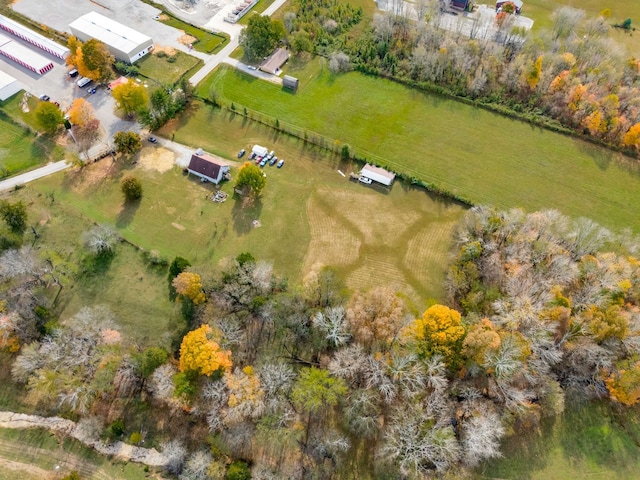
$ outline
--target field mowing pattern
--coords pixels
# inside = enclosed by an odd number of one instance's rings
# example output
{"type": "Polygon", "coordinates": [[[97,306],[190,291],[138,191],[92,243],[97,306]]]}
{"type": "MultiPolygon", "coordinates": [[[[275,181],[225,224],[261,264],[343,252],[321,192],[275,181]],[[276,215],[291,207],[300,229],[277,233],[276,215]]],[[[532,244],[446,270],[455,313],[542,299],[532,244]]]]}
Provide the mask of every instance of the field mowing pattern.
{"type": "Polygon", "coordinates": [[[640,218],[636,213],[636,205],[640,203],[640,181],[637,162],[607,149],[448,99],[411,89],[385,79],[366,76],[356,72],[340,75],[332,75],[320,59],[317,66],[317,75],[294,96],[273,85],[225,67],[216,70],[203,84],[201,91],[213,83],[217,92],[228,100],[278,119],[347,144],[362,155],[374,154],[395,170],[425,180],[477,204],[488,204],[503,208],[522,207],[529,211],[554,208],[573,216],[587,216],[608,227],[640,229],[640,218]]]}

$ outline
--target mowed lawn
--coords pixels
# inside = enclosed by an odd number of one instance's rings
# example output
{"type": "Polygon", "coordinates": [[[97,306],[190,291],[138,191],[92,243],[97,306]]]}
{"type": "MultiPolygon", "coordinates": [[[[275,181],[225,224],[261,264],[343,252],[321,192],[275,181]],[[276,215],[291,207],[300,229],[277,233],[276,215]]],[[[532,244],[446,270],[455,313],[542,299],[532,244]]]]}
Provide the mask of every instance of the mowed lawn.
{"type": "Polygon", "coordinates": [[[640,460],[638,456],[638,442],[640,438],[640,410],[636,407],[623,407],[596,402],[577,404],[568,402],[565,412],[560,418],[544,418],[539,432],[523,435],[516,434],[503,441],[503,450],[504,457],[486,462],[477,470],[474,478],[485,480],[495,479],[542,480],[560,480],[582,478],[595,478],[604,480],[633,479],[639,478],[640,460]]]}
{"type": "Polygon", "coordinates": [[[631,227],[636,231],[640,230],[640,220],[635,211],[640,198],[640,180],[634,160],[583,141],[555,133],[478,108],[411,89],[388,80],[366,76],[356,72],[340,75],[331,74],[322,59],[317,60],[317,75],[293,95],[276,86],[225,67],[216,70],[199,88],[206,93],[211,83],[219,95],[235,103],[237,109],[246,107],[350,145],[361,156],[378,156],[387,165],[395,170],[427,181],[478,204],[489,204],[503,208],[522,207],[529,211],[554,207],[571,216],[587,216],[609,227],[631,227]]]}
{"type": "MultiPolygon", "coordinates": [[[[53,142],[50,137],[44,135],[35,138],[33,133],[14,121],[13,118],[19,118],[28,125],[32,123],[33,114],[26,114],[21,111],[20,102],[23,93],[19,93],[5,102],[0,102],[0,178],[28,170],[50,160],[59,160],[63,158],[65,152],[53,142]]],[[[30,107],[34,109],[38,102],[32,97],[30,107]]]]}
{"type": "MultiPolygon", "coordinates": [[[[183,330],[184,324],[179,307],[168,298],[167,270],[151,266],[144,261],[143,252],[124,242],[116,244],[116,253],[109,262],[95,262],[83,243],[83,235],[96,223],[112,223],[98,217],[92,217],[66,203],[64,190],[68,189],[66,182],[78,182],[77,177],[72,174],[68,177],[59,176],[28,184],[26,188],[3,196],[10,200],[23,199],[28,206],[29,224],[36,227],[39,237],[34,246],[41,256],[51,258],[56,268],[56,276],[61,279],[63,287],[57,306],[62,322],[71,317],[84,307],[107,306],[114,315],[119,328],[125,338],[143,345],[166,345],[167,335],[183,330]],[[64,187],[60,188],[60,182],[65,183],[64,187]]],[[[50,299],[56,295],[58,288],[53,286],[49,291],[50,299]]],[[[29,233],[26,244],[32,244],[33,236],[29,233]]]]}
{"type": "MultiPolygon", "coordinates": [[[[259,259],[273,263],[276,273],[298,283],[312,269],[324,265],[336,267],[352,290],[388,285],[407,295],[420,310],[428,298],[441,298],[453,228],[464,213],[464,207],[430,195],[421,189],[410,188],[398,182],[390,191],[363,186],[340,175],[338,169],[348,173],[354,166],[324,157],[324,153],[288,136],[271,136],[271,130],[244,120],[241,116],[212,111],[203,106],[193,110],[180,129],[175,132],[176,141],[197,145],[215,153],[226,154],[261,142],[286,160],[283,169],[266,166],[267,184],[261,198],[250,205],[233,196],[232,184],[227,183],[222,187],[231,197],[221,205],[208,199],[215,187],[188,177],[178,167],[168,169],[170,153],[161,147],[144,147],[139,163],[115,174],[109,171],[110,160],[92,165],[81,171],[52,176],[32,184],[37,193],[55,192],[55,198],[85,217],[115,226],[126,239],[148,250],[154,249],[167,258],[180,255],[190,260],[196,269],[203,272],[214,271],[220,259],[247,251],[259,259]],[[142,180],[144,195],[138,207],[124,207],[118,181],[126,173],[134,173],[142,180]]],[[[135,286],[136,274],[126,281],[135,286]]]]}

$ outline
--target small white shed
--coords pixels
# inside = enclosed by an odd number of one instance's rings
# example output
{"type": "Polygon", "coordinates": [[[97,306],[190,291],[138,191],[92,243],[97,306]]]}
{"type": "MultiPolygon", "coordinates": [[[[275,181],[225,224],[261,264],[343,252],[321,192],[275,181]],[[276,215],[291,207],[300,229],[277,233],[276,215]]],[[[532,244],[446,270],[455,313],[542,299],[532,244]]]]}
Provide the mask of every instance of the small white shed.
{"type": "Polygon", "coordinates": [[[252,153],[253,153],[257,156],[262,156],[262,157],[266,156],[269,152],[267,148],[259,145],[254,145],[252,149],[252,153]]]}
{"type": "Polygon", "coordinates": [[[388,186],[392,184],[395,179],[395,174],[392,173],[382,168],[374,166],[370,164],[366,164],[361,170],[360,175],[370,179],[381,184],[388,186]]]}

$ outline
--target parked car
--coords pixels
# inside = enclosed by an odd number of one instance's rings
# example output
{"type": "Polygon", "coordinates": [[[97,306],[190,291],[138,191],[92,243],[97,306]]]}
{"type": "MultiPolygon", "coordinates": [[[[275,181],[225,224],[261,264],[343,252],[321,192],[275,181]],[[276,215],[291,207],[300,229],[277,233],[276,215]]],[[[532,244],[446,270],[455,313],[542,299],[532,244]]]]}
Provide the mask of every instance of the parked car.
{"type": "Polygon", "coordinates": [[[278,161],[278,157],[277,156],[273,156],[269,162],[269,165],[272,166],[278,161]]]}
{"type": "Polygon", "coordinates": [[[39,99],[42,101],[49,101],[50,99],[49,95],[43,94],[39,96],[39,99]]]}
{"type": "Polygon", "coordinates": [[[284,166],[285,161],[286,160],[282,159],[277,163],[277,168],[282,168],[283,164],[284,166]]]}
{"type": "Polygon", "coordinates": [[[264,167],[267,163],[268,161],[267,157],[264,157],[260,163],[259,164],[260,167],[264,167]]]}
{"type": "Polygon", "coordinates": [[[257,154],[254,152],[252,152],[249,157],[250,160],[254,160],[252,159],[256,158],[257,154]]]}
{"type": "Polygon", "coordinates": [[[87,92],[90,94],[95,94],[97,90],[96,89],[95,87],[90,87],[92,88],[87,89],[87,92]]]}
{"type": "Polygon", "coordinates": [[[69,77],[73,78],[77,76],[78,76],[79,73],[77,69],[74,68],[68,72],[69,77]]]}
{"type": "Polygon", "coordinates": [[[250,65],[247,68],[250,70],[257,70],[257,67],[250,65]]]}
{"type": "Polygon", "coordinates": [[[157,143],[157,139],[155,137],[151,136],[147,138],[150,143],[157,143]]]}
{"type": "Polygon", "coordinates": [[[245,155],[246,151],[245,149],[241,149],[238,153],[237,156],[238,158],[242,158],[245,155]]]}
{"type": "Polygon", "coordinates": [[[93,81],[90,78],[82,77],[76,82],[79,88],[80,86],[81,88],[87,85],[93,81]]]}
{"type": "Polygon", "coordinates": [[[273,151],[270,151],[268,156],[270,157],[268,158],[272,158],[275,154],[276,153],[272,150],[273,151]]]}
{"type": "Polygon", "coordinates": [[[358,181],[364,184],[372,184],[372,180],[369,178],[361,175],[358,179],[358,181]]]}
{"type": "Polygon", "coordinates": [[[255,164],[257,165],[260,164],[263,158],[262,156],[257,156],[255,160],[255,164]]]}

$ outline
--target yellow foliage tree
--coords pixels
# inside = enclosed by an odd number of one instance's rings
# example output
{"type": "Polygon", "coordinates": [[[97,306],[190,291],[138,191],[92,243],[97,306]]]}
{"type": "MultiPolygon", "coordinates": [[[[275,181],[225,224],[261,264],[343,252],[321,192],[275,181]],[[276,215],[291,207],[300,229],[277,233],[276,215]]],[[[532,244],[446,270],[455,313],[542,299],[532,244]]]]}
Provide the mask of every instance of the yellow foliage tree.
{"type": "Polygon", "coordinates": [[[131,115],[147,107],[149,100],[149,96],[146,88],[143,86],[131,81],[129,81],[113,88],[112,93],[113,97],[118,103],[120,109],[127,115],[131,115]]]}
{"type": "Polygon", "coordinates": [[[589,130],[590,134],[596,136],[605,132],[606,130],[606,124],[603,120],[602,115],[599,109],[596,109],[589,115],[583,120],[583,126],[589,130]]]}
{"type": "Polygon", "coordinates": [[[625,146],[634,147],[640,151],[640,123],[636,123],[635,125],[631,126],[623,138],[623,143],[625,146]]]}
{"type": "Polygon", "coordinates": [[[593,304],[582,313],[582,317],[586,322],[590,331],[593,335],[595,339],[599,343],[609,338],[625,339],[629,332],[629,322],[624,311],[617,305],[613,305],[604,310],[600,309],[593,304]]]}
{"type": "Polygon", "coordinates": [[[182,372],[194,372],[208,376],[220,370],[228,371],[232,368],[231,352],[222,350],[216,342],[210,339],[211,329],[209,325],[204,325],[186,334],[181,344],[179,367],[182,372]]]}
{"type": "Polygon", "coordinates": [[[535,61],[532,66],[527,75],[526,81],[532,91],[537,87],[541,76],[542,68],[542,56],[539,56],[535,61]]]}
{"type": "Polygon", "coordinates": [[[611,397],[615,400],[625,405],[630,406],[636,404],[640,398],[640,360],[636,358],[624,360],[617,365],[617,370],[609,375],[605,382],[611,397]]]}
{"type": "Polygon", "coordinates": [[[76,98],[73,102],[70,108],[68,113],[70,122],[76,125],[82,126],[86,125],[95,119],[95,112],[91,104],[83,98],[76,98]]]}
{"type": "Polygon", "coordinates": [[[67,42],[67,45],[69,49],[70,53],[65,59],[65,63],[70,66],[77,66],[77,52],[80,51],[81,42],[74,36],[70,36],[67,42]]]}
{"type": "Polygon", "coordinates": [[[198,274],[190,272],[183,272],[174,278],[172,284],[178,294],[190,298],[192,302],[196,305],[203,303],[206,298],[202,288],[201,278],[198,274]]]}
{"type": "Polygon", "coordinates": [[[460,350],[465,331],[461,321],[461,316],[459,312],[443,305],[436,304],[426,310],[422,318],[416,320],[404,329],[403,337],[411,342],[416,342],[418,351],[427,356],[438,354],[442,355],[449,364],[453,363],[457,354],[460,350]]]}

